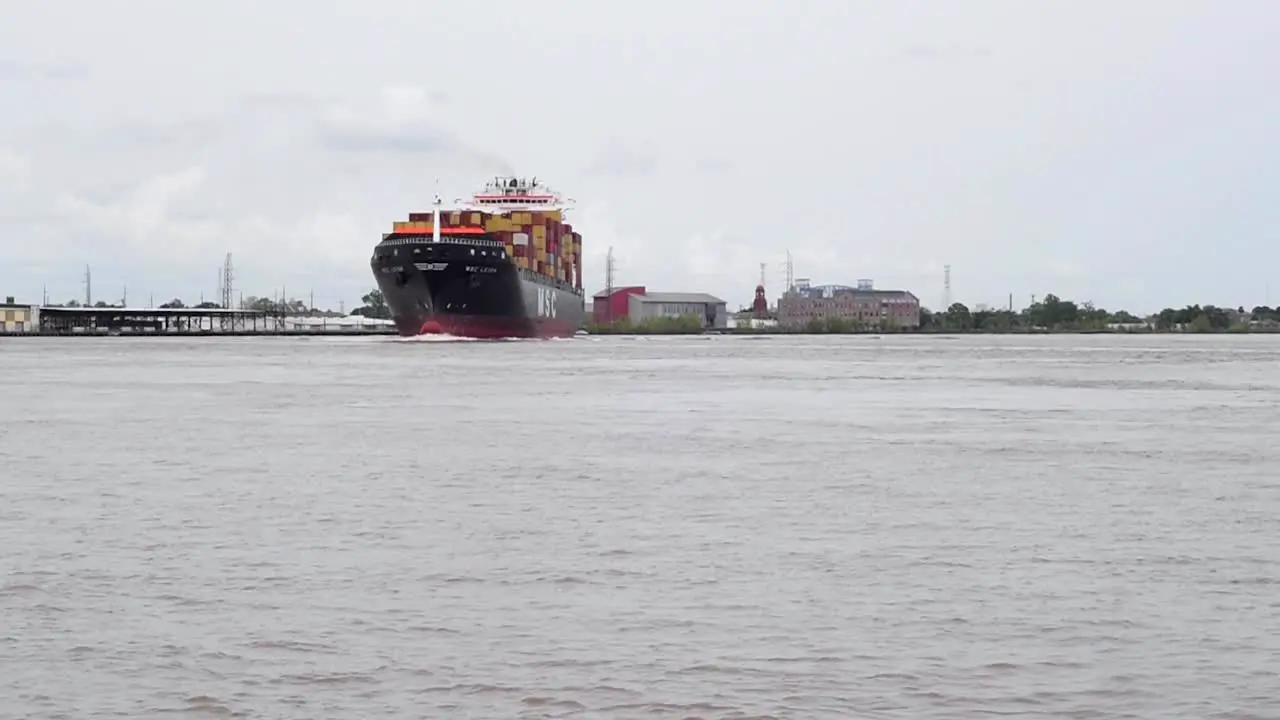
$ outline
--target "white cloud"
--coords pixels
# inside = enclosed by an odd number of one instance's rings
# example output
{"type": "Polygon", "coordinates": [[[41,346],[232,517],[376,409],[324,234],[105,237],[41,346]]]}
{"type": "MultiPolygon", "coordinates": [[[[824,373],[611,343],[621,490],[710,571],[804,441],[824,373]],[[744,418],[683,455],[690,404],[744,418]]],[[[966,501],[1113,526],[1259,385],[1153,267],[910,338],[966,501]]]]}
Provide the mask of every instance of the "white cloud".
{"type": "Polygon", "coordinates": [[[24,174],[27,168],[27,163],[24,157],[13,150],[0,147],[0,180],[15,179],[24,174]]]}
{"type": "Polygon", "coordinates": [[[711,291],[735,304],[748,302],[764,261],[775,293],[789,248],[797,275],[823,283],[854,283],[859,277],[914,290],[927,302],[940,295],[942,264],[952,264],[957,299],[974,302],[1071,288],[1103,304],[1254,303],[1279,252],[1263,234],[1280,216],[1266,189],[1276,184],[1274,126],[1280,107],[1268,69],[1280,63],[1280,11],[1266,3],[1213,6],[1176,0],[1092,7],[971,0],[963,10],[827,0],[626,6],[547,0],[531,15],[513,0],[485,6],[382,0],[322,11],[293,0],[261,5],[241,0],[198,6],[142,1],[127,8],[72,1],[21,6],[0,26],[0,91],[17,111],[0,115],[0,285],[20,294],[74,295],[85,262],[126,284],[181,294],[181,282],[208,285],[224,252],[234,253],[246,293],[307,284],[350,302],[371,284],[367,252],[392,222],[428,205],[438,176],[445,196],[460,195],[494,172],[534,173],[579,201],[575,224],[586,235],[586,285],[599,289],[608,245],[617,247],[619,277],[652,287],[711,291]]]}

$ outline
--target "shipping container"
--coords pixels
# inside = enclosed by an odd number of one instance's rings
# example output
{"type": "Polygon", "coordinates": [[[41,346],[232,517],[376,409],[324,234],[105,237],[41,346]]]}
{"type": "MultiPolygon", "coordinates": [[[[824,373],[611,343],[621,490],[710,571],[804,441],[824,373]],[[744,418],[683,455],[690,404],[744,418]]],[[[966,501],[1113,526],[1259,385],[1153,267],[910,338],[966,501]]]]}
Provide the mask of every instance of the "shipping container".
{"type": "Polygon", "coordinates": [[[430,222],[433,218],[433,212],[416,212],[409,214],[409,221],[414,222],[430,222]]]}
{"type": "Polygon", "coordinates": [[[516,212],[511,215],[513,222],[520,225],[530,225],[532,222],[532,217],[530,212],[516,212]]]}
{"type": "Polygon", "coordinates": [[[513,243],[516,245],[529,245],[529,235],[523,232],[518,232],[513,234],[513,243]]]}

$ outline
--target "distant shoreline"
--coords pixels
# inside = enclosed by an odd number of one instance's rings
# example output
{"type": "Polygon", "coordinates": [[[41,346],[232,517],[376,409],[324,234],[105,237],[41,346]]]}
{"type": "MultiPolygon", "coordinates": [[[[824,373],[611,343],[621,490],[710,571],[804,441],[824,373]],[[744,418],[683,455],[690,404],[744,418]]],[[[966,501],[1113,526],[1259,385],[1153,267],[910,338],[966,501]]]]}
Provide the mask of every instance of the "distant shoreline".
{"type": "MultiPolygon", "coordinates": [[[[731,336],[744,337],[767,336],[867,336],[882,337],[905,336],[1011,336],[1060,335],[1280,335],[1280,328],[1251,328],[1234,327],[1225,329],[1159,329],[1155,328],[1133,329],[1017,329],[1013,330],[981,329],[960,330],[935,328],[907,330],[888,330],[874,329],[843,332],[812,330],[805,328],[788,329],[770,328],[737,328],[715,329],[667,328],[642,329],[634,328],[605,330],[584,328],[585,335],[593,337],[688,336],[731,336]]],[[[197,338],[242,337],[276,338],[287,337],[346,337],[367,336],[398,337],[396,329],[385,327],[363,328],[328,328],[318,327],[287,330],[223,330],[147,332],[128,332],[0,331],[0,338],[42,337],[92,338],[111,337],[134,338],[197,338]]]]}
{"type": "Polygon", "coordinates": [[[820,331],[804,329],[778,329],[774,328],[752,329],[728,328],[696,331],[640,330],[636,329],[618,330],[588,330],[588,334],[594,336],[696,335],[763,336],[916,336],[1039,335],[1273,335],[1280,334],[1280,328],[1239,328],[1200,330],[1158,329],[1065,329],[965,330],[943,329],[908,330],[883,330],[877,329],[842,332],[820,331]]]}
{"type": "Polygon", "coordinates": [[[307,329],[283,330],[172,331],[162,332],[104,332],[16,331],[8,332],[0,331],[0,338],[35,337],[98,338],[111,337],[134,338],[205,338],[228,337],[330,337],[357,336],[394,336],[398,333],[392,328],[362,329],[336,329],[311,328],[307,329]]]}

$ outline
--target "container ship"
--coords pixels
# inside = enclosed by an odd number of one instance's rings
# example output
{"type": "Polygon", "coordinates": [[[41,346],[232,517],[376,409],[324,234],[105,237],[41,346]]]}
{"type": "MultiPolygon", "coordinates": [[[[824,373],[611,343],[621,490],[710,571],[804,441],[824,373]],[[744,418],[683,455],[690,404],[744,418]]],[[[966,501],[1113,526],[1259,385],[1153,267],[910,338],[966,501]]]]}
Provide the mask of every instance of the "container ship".
{"type": "Polygon", "coordinates": [[[585,316],[581,235],[564,219],[569,203],[534,178],[496,177],[468,201],[446,210],[437,195],[431,213],[411,213],[406,221],[396,221],[375,248],[370,265],[399,333],[404,336],[443,334],[477,339],[570,337],[580,329],[585,316]]]}

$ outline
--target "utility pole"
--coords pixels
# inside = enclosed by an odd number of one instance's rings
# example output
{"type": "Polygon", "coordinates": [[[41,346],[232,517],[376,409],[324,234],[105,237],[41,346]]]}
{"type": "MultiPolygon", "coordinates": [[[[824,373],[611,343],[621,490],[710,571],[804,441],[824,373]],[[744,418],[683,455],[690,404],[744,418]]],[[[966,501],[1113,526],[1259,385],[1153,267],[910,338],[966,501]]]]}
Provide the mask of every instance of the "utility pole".
{"type": "Polygon", "coordinates": [[[613,321],[613,301],[614,275],[615,271],[613,247],[610,246],[607,253],[606,260],[606,314],[607,322],[611,324],[613,321]]]}

